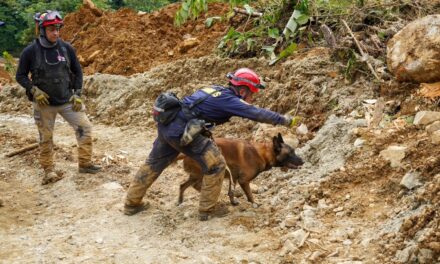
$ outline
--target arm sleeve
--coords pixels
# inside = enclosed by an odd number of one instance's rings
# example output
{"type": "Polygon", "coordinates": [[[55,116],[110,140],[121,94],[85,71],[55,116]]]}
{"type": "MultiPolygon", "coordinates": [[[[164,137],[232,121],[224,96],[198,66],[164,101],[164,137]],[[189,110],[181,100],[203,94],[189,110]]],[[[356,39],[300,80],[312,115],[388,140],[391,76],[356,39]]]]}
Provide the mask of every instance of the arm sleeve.
{"type": "Polygon", "coordinates": [[[263,108],[259,108],[247,103],[241,99],[237,98],[230,98],[230,102],[227,108],[230,113],[236,116],[238,116],[262,123],[266,123],[275,125],[280,124],[284,124],[286,121],[284,117],[278,113],[263,108]]]}
{"type": "Polygon", "coordinates": [[[71,64],[70,68],[71,68],[72,73],[74,74],[73,87],[74,91],[80,90],[82,89],[83,79],[83,74],[81,66],[77,57],[75,49],[69,44],[68,45],[69,53],[71,64]]]}
{"type": "Polygon", "coordinates": [[[23,87],[27,90],[30,91],[33,85],[32,82],[29,77],[29,73],[31,69],[31,65],[33,56],[33,52],[31,46],[27,46],[29,47],[25,48],[20,56],[18,67],[16,74],[16,81],[23,87]]]}

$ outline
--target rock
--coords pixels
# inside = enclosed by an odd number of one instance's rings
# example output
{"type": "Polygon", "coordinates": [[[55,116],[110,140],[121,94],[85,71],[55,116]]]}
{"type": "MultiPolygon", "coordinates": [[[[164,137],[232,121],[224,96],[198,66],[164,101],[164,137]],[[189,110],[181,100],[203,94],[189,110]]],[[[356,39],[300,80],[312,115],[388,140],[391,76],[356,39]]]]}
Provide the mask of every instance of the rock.
{"type": "Polygon", "coordinates": [[[440,120],[440,112],[432,111],[420,111],[415,115],[414,119],[413,124],[418,125],[427,125],[440,120]]]}
{"type": "Polygon", "coordinates": [[[319,202],[318,203],[317,208],[320,209],[325,209],[329,208],[329,207],[326,203],[325,199],[321,199],[317,201],[319,202]]]}
{"type": "Polygon", "coordinates": [[[402,250],[398,250],[396,253],[395,257],[395,261],[399,263],[407,263],[410,259],[414,253],[417,249],[417,246],[415,245],[411,245],[402,250]]]}
{"type": "Polygon", "coordinates": [[[414,172],[410,171],[405,174],[400,183],[400,185],[410,190],[418,186],[420,186],[422,185],[418,179],[419,175],[421,175],[417,172],[414,172]]]}
{"type": "Polygon", "coordinates": [[[200,43],[200,41],[196,38],[192,38],[194,37],[183,40],[184,41],[180,44],[179,48],[179,52],[181,53],[185,53],[189,50],[199,45],[200,43]]]}
{"type": "Polygon", "coordinates": [[[400,167],[401,165],[401,161],[405,156],[405,152],[407,148],[408,147],[400,146],[389,146],[387,149],[383,150],[380,152],[380,156],[387,160],[391,162],[391,167],[400,167]]]}
{"type": "Polygon", "coordinates": [[[436,131],[432,133],[431,137],[431,141],[432,143],[437,145],[440,144],[440,130],[438,131],[436,131]]]}
{"type": "Polygon", "coordinates": [[[323,253],[319,251],[314,251],[316,252],[313,252],[311,256],[309,258],[310,261],[317,261],[319,257],[320,258],[323,254],[323,253]]]}
{"type": "Polygon", "coordinates": [[[298,251],[298,249],[290,240],[286,240],[282,249],[279,255],[282,256],[287,255],[285,254],[292,253],[298,251]]]}
{"type": "Polygon", "coordinates": [[[308,233],[302,229],[299,229],[295,231],[290,233],[289,236],[290,237],[292,238],[296,246],[302,246],[302,242],[303,244],[308,235],[308,233]]]}
{"type": "Polygon", "coordinates": [[[342,244],[348,246],[354,243],[349,239],[347,239],[343,241],[342,244]]]}
{"type": "Polygon", "coordinates": [[[254,193],[258,193],[258,185],[254,184],[255,183],[250,183],[251,192],[254,193]]]}
{"type": "Polygon", "coordinates": [[[368,123],[366,119],[356,119],[355,121],[354,119],[353,125],[356,127],[367,127],[368,125],[368,123]]]}
{"type": "Polygon", "coordinates": [[[285,221],[285,226],[288,227],[292,227],[296,226],[296,221],[297,223],[298,218],[292,215],[287,215],[285,220],[284,223],[285,221]]]}
{"type": "Polygon", "coordinates": [[[438,73],[440,70],[440,51],[438,48],[440,41],[440,15],[431,15],[413,21],[407,25],[395,35],[387,44],[387,60],[388,68],[396,77],[398,81],[430,82],[440,81],[440,76],[438,73]]]}
{"type": "Polygon", "coordinates": [[[357,138],[354,143],[354,146],[358,148],[362,146],[363,146],[363,145],[365,141],[366,140],[360,139],[362,138],[357,138]]]}
{"type": "Polygon", "coordinates": [[[201,256],[200,258],[200,262],[203,264],[214,264],[215,262],[213,260],[206,256],[201,256]]]}
{"type": "Polygon", "coordinates": [[[103,188],[107,190],[116,190],[123,189],[123,187],[117,182],[108,182],[110,183],[106,183],[102,185],[103,188]]]}
{"type": "Polygon", "coordinates": [[[296,130],[297,135],[298,134],[305,135],[308,133],[308,129],[306,125],[303,122],[296,130]]]}
{"type": "Polygon", "coordinates": [[[424,264],[433,263],[434,255],[433,251],[432,250],[423,248],[424,249],[420,249],[417,258],[418,256],[418,259],[419,263],[424,264]]]}
{"type": "Polygon", "coordinates": [[[425,129],[427,132],[431,134],[432,133],[436,131],[440,130],[440,121],[436,121],[426,126],[425,129]]]}

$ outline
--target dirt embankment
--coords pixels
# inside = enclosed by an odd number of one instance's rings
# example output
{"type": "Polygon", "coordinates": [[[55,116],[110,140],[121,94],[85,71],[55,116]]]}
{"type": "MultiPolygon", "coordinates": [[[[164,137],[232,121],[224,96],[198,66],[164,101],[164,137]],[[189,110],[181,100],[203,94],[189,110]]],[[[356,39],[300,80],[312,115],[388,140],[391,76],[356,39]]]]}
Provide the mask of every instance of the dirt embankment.
{"type": "Polygon", "coordinates": [[[185,58],[196,58],[213,53],[215,48],[218,44],[219,39],[226,33],[227,23],[216,23],[210,28],[206,28],[204,23],[207,17],[224,15],[228,10],[228,5],[222,4],[211,4],[208,13],[201,16],[195,21],[190,21],[178,29],[174,25],[174,16],[179,6],[178,4],[174,4],[149,14],[139,14],[129,9],[123,9],[113,12],[104,12],[101,16],[97,16],[88,6],[82,6],[79,11],[70,14],[65,17],[65,25],[60,36],[65,40],[71,42],[76,49],[85,74],[102,73],[116,74],[125,76],[146,71],[153,67],[172,61],[185,58]]]}
{"type": "MultiPolygon", "coordinates": [[[[95,125],[95,161],[104,166],[104,172],[93,177],[77,175],[73,133],[67,125],[57,123],[56,140],[56,159],[65,171],[65,179],[51,186],[40,187],[36,149],[14,158],[1,160],[0,187],[4,202],[2,218],[7,225],[0,225],[7,243],[0,245],[2,258],[19,262],[25,258],[37,261],[70,260],[77,262],[132,262],[134,257],[156,263],[192,263],[196,262],[241,263],[249,262],[264,263],[435,263],[440,261],[439,232],[439,150],[424,130],[411,124],[410,119],[418,110],[438,110],[437,105],[419,96],[413,86],[390,83],[378,84],[360,76],[353,84],[344,78],[345,64],[338,61],[331,49],[319,48],[302,51],[270,68],[266,59],[235,60],[203,55],[208,44],[198,44],[183,54],[179,51],[185,34],[198,35],[202,21],[196,21],[170,35],[168,30],[151,33],[150,28],[165,28],[172,23],[171,11],[177,6],[171,6],[153,14],[140,16],[127,9],[97,17],[86,9],[66,18],[65,39],[73,39],[87,73],[101,72],[121,75],[95,74],[85,77],[84,90],[88,113],[95,125]],[[240,207],[232,207],[230,216],[201,224],[197,220],[198,194],[189,192],[182,207],[175,207],[178,185],[185,177],[180,165],[169,168],[147,193],[146,198],[153,206],[146,212],[128,219],[119,212],[129,179],[145,157],[155,137],[155,126],[150,114],[153,101],[161,91],[171,90],[184,97],[199,88],[215,83],[224,84],[226,73],[240,67],[254,68],[264,79],[269,87],[256,97],[256,104],[283,113],[290,111],[302,116],[310,131],[305,135],[295,135],[294,131],[235,118],[229,123],[214,130],[214,135],[267,140],[271,131],[282,131],[284,136],[299,137],[300,144],[296,151],[306,162],[302,169],[285,171],[276,168],[259,175],[252,187],[260,207],[253,209],[242,197],[240,207]],[[378,99],[389,102],[383,117],[376,127],[368,127],[370,112],[363,99],[378,99]],[[406,151],[400,167],[392,167],[379,153],[391,145],[406,146],[406,151]],[[403,176],[414,171],[419,175],[419,186],[409,190],[399,185],[403,176]],[[69,28],[69,18],[85,28],[69,28]],[[155,49],[149,50],[149,42],[155,49]]],[[[31,115],[31,107],[19,85],[5,85],[0,94],[1,132],[2,154],[35,141],[36,130],[31,118],[16,117],[21,114],[31,115]]],[[[217,24],[219,34],[225,28],[217,24]]]]}

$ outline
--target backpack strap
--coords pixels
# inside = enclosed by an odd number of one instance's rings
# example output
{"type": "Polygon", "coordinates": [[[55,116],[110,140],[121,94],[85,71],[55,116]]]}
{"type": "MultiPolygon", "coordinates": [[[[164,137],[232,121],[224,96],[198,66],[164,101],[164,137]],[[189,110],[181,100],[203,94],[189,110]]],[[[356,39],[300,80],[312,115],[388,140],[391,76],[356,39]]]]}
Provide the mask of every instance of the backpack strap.
{"type": "Polygon", "coordinates": [[[35,64],[34,66],[35,68],[33,72],[32,73],[32,81],[33,85],[37,85],[40,77],[42,69],[41,69],[43,57],[43,54],[42,49],[38,41],[38,39],[35,39],[33,42],[33,51],[35,60],[35,64]]]}
{"type": "Polygon", "coordinates": [[[71,63],[69,54],[67,50],[66,45],[62,40],[57,40],[60,42],[58,42],[60,46],[64,57],[65,57],[68,70],[69,70],[69,73],[71,73],[71,63]]]}
{"type": "Polygon", "coordinates": [[[207,93],[207,95],[198,99],[188,106],[189,109],[191,109],[195,107],[197,105],[204,101],[209,97],[216,93],[220,93],[219,91],[213,88],[205,88],[201,90],[206,93],[207,93]]]}

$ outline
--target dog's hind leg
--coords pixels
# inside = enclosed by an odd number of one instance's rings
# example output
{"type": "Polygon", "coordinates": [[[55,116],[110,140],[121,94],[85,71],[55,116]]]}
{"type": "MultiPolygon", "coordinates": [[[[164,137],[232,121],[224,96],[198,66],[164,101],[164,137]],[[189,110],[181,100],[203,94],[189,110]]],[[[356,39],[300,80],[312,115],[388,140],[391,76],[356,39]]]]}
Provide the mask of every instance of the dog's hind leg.
{"type": "Polygon", "coordinates": [[[180,185],[179,193],[178,204],[179,205],[183,202],[183,198],[185,190],[190,186],[194,186],[198,179],[192,175],[190,175],[189,179],[187,181],[180,185]]]}

